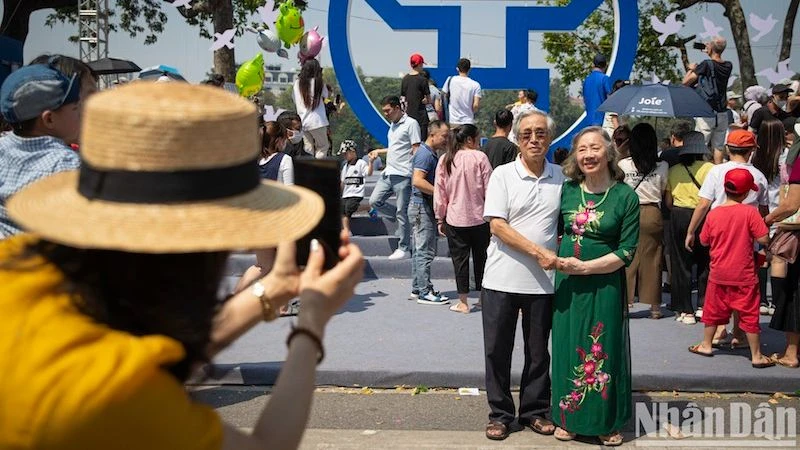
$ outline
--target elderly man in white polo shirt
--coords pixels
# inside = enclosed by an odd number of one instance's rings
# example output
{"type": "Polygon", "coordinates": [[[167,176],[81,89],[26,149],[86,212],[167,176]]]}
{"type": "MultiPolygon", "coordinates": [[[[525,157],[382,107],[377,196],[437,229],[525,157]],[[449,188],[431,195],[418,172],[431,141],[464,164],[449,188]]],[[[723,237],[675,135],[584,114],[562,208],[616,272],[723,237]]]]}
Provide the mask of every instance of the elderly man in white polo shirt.
{"type": "Polygon", "coordinates": [[[407,212],[411,191],[412,163],[412,156],[421,142],[420,127],[417,121],[410,117],[401,110],[399,96],[387,96],[381,102],[383,114],[390,123],[388,134],[388,149],[376,149],[369,153],[372,161],[382,154],[386,154],[386,166],[371,195],[369,202],[374,211],[391,220],[397,220],[398,225],[396,233],[399,239],[398,249],[389,256],[390,261],[411,258],[410,235],[410,226],[407,212]],[[396,197],[396,208],[385,202],[393,193],[396,197]]]}
{"type": "Polygon", "coordinates": [[[491,410],[486,431],[487,438],[497,440],[507,437],[510,424],[517,416],[510,388],[510,372],[517,318],[522,316],[522,329],[525,346],[524,365],[520,388],[519,423],[541,434],[552,434],[556,428],[550,420],[550,390],[548,341],[552,322],[553,283],[557,241],[557,231],[562,185],[566,179],[558,166],[548,163],[545,158],[555,131],[555,124],[547,114],[538,110],[521,112],[514,126],[521,152],[514,162],[497,167],[490,178],[485,201],[484,217],[490,224],[492,236],[484,275],[482,297],[487,399],[491,410]]]}

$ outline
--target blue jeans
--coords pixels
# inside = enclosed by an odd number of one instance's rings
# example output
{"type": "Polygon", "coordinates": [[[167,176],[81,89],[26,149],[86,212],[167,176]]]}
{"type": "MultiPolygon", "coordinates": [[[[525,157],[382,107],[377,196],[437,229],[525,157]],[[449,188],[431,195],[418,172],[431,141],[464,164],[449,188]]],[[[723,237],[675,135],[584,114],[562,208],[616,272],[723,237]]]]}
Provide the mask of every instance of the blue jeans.
{"type": "Polygon", "coordinates": [[[377,182],[369,201],[370,205],[382,216],[392,220],[397,220],[398,225],[396,235],[399,239],[399,246],[398,248],[406,252],[410,252],[410,232],[408,214],[408,207],[411,191],[411,178],[398,175],[388,175],[383,173],[377,182]],[[393,193],[396,197],[396,209],[385,202],[393,193]]]}
{"type": "Polygon", "coordinates": [[[437,233],[435,217],[432,206],[426,203],[420,203],[412,202],[407,210],[412,227],[414,244],[414,249],[412,257],[412,292],[418,292],[422,297],[432,290],[432,283],[430,279],[431,265],[436,253],[437,233]]]}

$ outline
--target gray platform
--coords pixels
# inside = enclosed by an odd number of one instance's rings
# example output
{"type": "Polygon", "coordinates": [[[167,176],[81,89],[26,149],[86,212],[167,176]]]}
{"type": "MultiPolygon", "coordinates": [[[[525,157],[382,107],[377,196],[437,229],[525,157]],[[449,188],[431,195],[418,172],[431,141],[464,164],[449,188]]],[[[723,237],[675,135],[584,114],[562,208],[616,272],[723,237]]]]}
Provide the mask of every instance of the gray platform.
{"type": "MultiPolygon", "coordinates": [[[[432,387],[484,387],[484,372],[481,313],[462,314],[450,312],[447,307],[421,305],[406,299],[410,289],[410,281],[406,279],[365,280],[358,286],[356,296],[332,319],[325,338],[327,355],[318,372],[317,381],[320,385],[391,387],[398,385],[424,385],[432,387]]],[[[655,321],[648,318],[646,307],[636,305],[630,322],[634,389],[652,391],[669,390],[704,392],[793,392],[800,389],[799,370],[779,367],[758,370],[751,367],[748,350],[718,351],[714,358],[705,358],[691,354],[685,349],[702,338],[702,325],[687,325],[676,322],[670,317],[655,321]]],[[[273,384],[286,354],[285,339],[289,331],[291,318],[282,318],[272,323],[259,325],[218,356],[200,384],[230,384],[263,385],[273,384]]],[[[767,318],[762,316],[762,352],[769,354],[782,348],[784,336],[765,326],[767,318]]],[[[522,364],[522,343],[518,334],[513,363],[514,384],[518,383],[522,364]]],[[[453,280],[437,280],[435,286],[451,297],[455,297],[453,280]]]]}

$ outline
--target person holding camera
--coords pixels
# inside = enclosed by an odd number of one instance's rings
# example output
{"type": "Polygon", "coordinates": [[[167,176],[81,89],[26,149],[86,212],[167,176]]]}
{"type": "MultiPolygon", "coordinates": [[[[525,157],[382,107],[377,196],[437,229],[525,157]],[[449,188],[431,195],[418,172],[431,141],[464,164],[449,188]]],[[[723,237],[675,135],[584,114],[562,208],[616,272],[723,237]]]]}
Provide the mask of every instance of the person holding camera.
{"type": "Polygon", "coordinates": [[[695,118],[695,129],[703,134],[707,145],[712,145],[714,163],[719,165],[723,160],[726,133],[728,128],[727,100],[726,96],[728,81],[732,71],[733,67],[731,62],[723,60],[722,54],[728,44],[722,36],[715,36],[711,41],[704,43],[695,43],[694,48],[701,50],[708,55],[709,59],[704,60],[698,64],[691,64],[682,84],[691,87],[695,87],[699,95],[704,98],[716,113],[714,117],[701,117],[695,118]]]}
{"type": "Polygon", "coordinates": [[[322,242],[312,240],[305,270],[297,269],[294,240],[311,231],[324,215],[324,200],[308,189],[260,180],[257,164],[259,143],[253,103],[216,88],[178,83],[133,83],[93,95],[83,108],[81,167],[39,179],[14,195],[7,204],[10,216],[28,232],[0,242],[0,278],[2,285],[3,332],[0,336],[0,370],[4,375],[0,386],[1,448],[72,449],[294,449],[299,446],[311,408],[317,364],[324,359],[324,332],[331,317],[352,295],[363,274],[364,261],[360,250],[343,235],[336,265],[326,272],[322,242]],[[279,308],[297,295],[304,306],[286,339],[288,350],[268,403],[248,432],[224,422],[212,408],[192,401],[183,385],[193,372],[259,322],[275,320],[279,308]],[[275,265],[270,273],[221,303],[218,295],[229,254],[234,249],[278,247],[275,265]]]}

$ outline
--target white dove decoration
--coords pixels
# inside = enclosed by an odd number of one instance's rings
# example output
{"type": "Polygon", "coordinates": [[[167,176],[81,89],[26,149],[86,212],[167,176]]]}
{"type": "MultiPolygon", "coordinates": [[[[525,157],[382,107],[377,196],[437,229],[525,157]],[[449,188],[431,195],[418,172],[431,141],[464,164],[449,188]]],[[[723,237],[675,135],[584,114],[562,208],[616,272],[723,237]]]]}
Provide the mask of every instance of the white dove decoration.
{"type": "Polygon", "coordinates": [[[184,7],[188,9],[192,9],[191,2],[193,0],[173,0],[172,4],[177,8],[178,7],[184,7]]]}
{"type": "Polygon", "coordinates": [[[264,112],[263,117],[266,122],[277,121],[278,117],[281,113],[285,111],[284,109],[276,109],[271,105],[266,105],[264,108],[264,112]]]}
{"type": "Polygon", "coordinates": [[[778,21],[772,17],[774,16],[771,13],[765,20],[751,12],[749,16],[750,25],[759,32],[756,36],[751,39],[753,42],[757,42],[764,36],[770,33],[778,21]]]}
{"type": "Polygon", "coordinates": [[[718,26],[712,21],[706,18],[707,17],[702,17],[703,25],[706,30],[698,35],[702,38],[709,39],[715,36],[719,35],[723,28],[718,26]]]}
{"type": "Polygon", "coordinates": [[[272,27],[277,19],[278,11],[274,9],[274,0],[268,0],[265,5],[257,8],[257,12],[258,12],[262,22],[268,26],[272,27]]]}
{"type": "Polygon", "coordinates": [[[683,22],[676,21],[678,10],[668,15],[662,23],[657,16],[653,15],[650,18],[651,25],[654,30],[660,34],[658,38],[660,44],[663,46],[665,41],[669,36],[677,33],[684,26],[683,22]]]}
{"type": "Polygon", "coordinates": [[[223,33],[214,33],[214,42],[209,50],[214,51],[221,49],[222,47],[226,47],[229,49],[233,49],[234,45],[232,41],[235,35],[235,29],[232,28],[224,31],[223,33]]]}
{"type": "Polygon", "coordinates": [[[780,82],[791,78],[796,73],[789,69],[790,58],[785,60],[777,63],[778,70],[777,71],[771,67],[764,69],[761,71],[756,73],[757,76],[761,76],[766,78],[772,84],[776,84],[780,82]]]}

